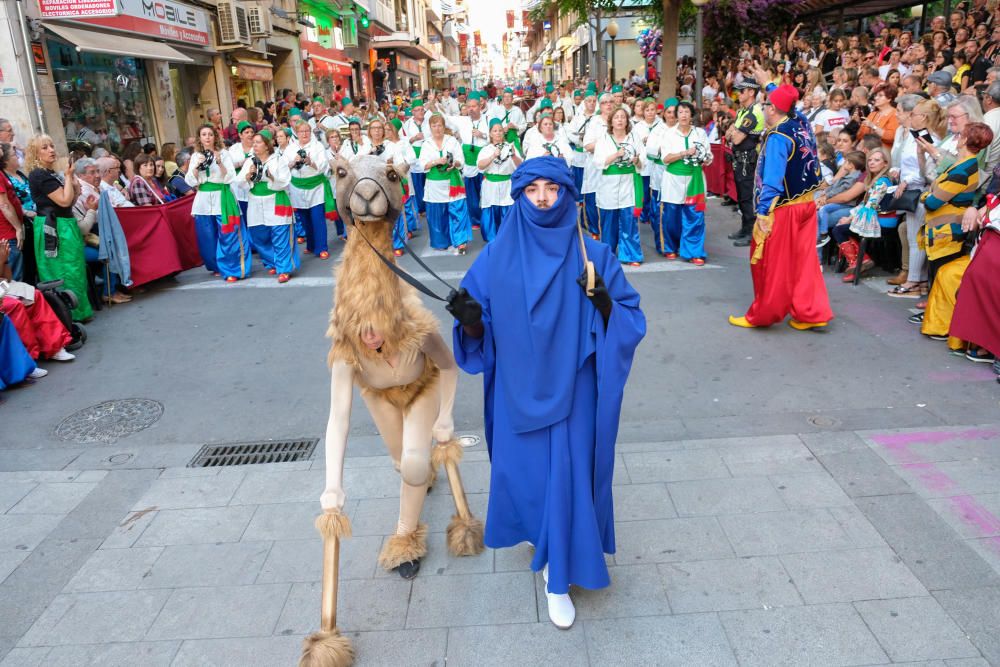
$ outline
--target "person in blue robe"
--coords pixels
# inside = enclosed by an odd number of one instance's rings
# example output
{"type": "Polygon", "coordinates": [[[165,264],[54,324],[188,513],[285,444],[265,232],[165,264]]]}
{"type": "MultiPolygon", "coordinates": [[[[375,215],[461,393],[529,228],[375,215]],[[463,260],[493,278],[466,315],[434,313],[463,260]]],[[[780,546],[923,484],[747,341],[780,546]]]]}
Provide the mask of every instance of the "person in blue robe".
{"type": "Polygon", "coordinates": [[[11,320],[0,312],[0,390],[21,383],[35,372],[36,364],[28,352],[11,320]]]}
{"type": "Polygon", "coordinates": [[[586,274],[577,225],[577,188],[564,159],[547,156],[526,160],[512,175],[512,195],[514,202],[495,240],[483,249],[446,307],[457,319],[454,329],[455,358],[466,372],[484,375],[485,432],[492,466],[485,543],[495,549],[530,542],[536,548],[531,568],[546,575],[550,619],[559,627],[570,627],[576,615],[568,594],[570,584],[594,590],[610,585],[604,554],[616,551],[611,488],[615,445],[624,388],[636,348],[647,329],[636,291],[629,285],[614,254],[602,242],[584,239],[586,254],[598,273],[592,296],[585,294],[586,274]]]}

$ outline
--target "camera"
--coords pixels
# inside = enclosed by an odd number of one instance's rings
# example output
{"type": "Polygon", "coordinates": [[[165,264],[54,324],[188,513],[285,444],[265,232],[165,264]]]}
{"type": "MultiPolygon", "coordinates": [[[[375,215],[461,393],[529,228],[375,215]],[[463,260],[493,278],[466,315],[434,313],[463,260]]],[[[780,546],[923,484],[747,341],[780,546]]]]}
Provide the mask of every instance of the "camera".
{"type": "Polygon", "coordinates": [[[299,159],[296,162],[293,167],[295,169],[301,169],[304,165],[308,155],[306,150],[300,148],[296,153],[299,159]]]}
{"type": "Polygon", "coordinates": [[[443,156],[445,160],[445,164],[438,165],[438,169],[441,171],[446,171],[452,168],[454,164],[454,158],[452,153],[448,152],[443,156]]]}
{"type": "Polygon", "coordinates": [[[254,166],[255,170],[252,180],[253,183],[259,183],[263,179],[264,173],[263,162],[255,155],[251,157],[251,162],[254,166]]]}
{"type": "Polygon", "coordinates": [[[211,151],[205,150],[202,154],[204,158],[200,165],[199,165],[198,169],[206,172],[210,170],[211,166],[214,161],[214,155],[211,151]]]}

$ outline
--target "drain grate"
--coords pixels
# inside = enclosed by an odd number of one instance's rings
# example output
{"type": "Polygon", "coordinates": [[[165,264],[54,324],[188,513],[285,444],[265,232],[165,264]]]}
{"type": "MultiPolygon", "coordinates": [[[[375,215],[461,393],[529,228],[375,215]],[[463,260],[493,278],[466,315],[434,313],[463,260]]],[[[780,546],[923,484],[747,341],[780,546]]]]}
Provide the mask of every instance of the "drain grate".
{"type": "Polygon", "coordinates": [[[187,466],[196,468],[292,462],[311,459],[319,438],[308,439],[277,441],[262,441],[203,446],[187,466]]]}

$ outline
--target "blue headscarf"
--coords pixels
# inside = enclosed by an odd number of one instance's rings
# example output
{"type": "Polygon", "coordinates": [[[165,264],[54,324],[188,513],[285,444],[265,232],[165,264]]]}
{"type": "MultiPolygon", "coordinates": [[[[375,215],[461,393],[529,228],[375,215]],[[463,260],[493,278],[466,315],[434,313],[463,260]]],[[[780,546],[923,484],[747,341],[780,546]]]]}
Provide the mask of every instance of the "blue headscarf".
{"type": "Polygon", "coordinates": [[[507,401],[507,409],[514,431],[520,433],[538,430],[568,418],[572,406],[577,372],[588,350],[589,319],[585,320],[583,293],[575,279],[584,271],[577,236],[577,192],[570,169],[562,158],[545,156],[526,160],[512,175],[512,196],[514,203],[490,248],[490,298],[496,334],[496,362],[507,401]],[[560,185],[560,192],[553,207],[539,210],[522,193],[535,179],[546,179],[560,185]]]}

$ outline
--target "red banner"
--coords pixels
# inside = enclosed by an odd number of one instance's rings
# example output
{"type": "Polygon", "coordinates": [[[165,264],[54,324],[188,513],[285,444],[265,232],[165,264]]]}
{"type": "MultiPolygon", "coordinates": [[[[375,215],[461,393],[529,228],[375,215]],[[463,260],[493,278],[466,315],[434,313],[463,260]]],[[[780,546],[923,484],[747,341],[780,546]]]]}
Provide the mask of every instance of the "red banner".
{"type": "Polygon", "coordinates": [[[512,30],[514,28],[515,18],[515,14],[514,10],[509,10],[506,12],[507,20],[507,27],[512,30]]]}
{"type": "Polygon", "coordinates": [[[191,209],[195,197],[189,196],[164,205],[115,209],[125,235],[130,257],[132,281],[138,286],[174,273],[202,265],[202,260],[199,253],[191,209]]]}
{"type": "Polygon", "coordinates": [[[460,48],[464,49],[468,47],[468,33],[459,33],[459,44],[460,48]]]}
{"type": "Polygon", "coordinates": [[[478,31],[474,31],[474,44],[477,48],[481,47],[481,36],[480,31],[476,30],[478,31]]]}
{"type": "Polygon", "coordinates": [[[529,16],[529,10],[522,10],[522,25],[526,30],[531,23],[529,16]]]}

